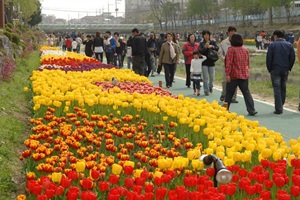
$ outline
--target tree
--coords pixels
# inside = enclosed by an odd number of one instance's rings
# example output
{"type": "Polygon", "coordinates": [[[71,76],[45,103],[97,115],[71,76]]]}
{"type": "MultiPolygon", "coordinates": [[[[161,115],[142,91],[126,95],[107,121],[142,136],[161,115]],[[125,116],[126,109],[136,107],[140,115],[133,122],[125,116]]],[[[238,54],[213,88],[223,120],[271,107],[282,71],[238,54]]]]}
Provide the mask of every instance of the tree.
{"type": "Polygon", "coordinates": [[[158,22],[160,26],[160,29],[163,30],[162,23],[163,14],[163,10],[162,8],[164,3],[163,0],[150,0],[150,4],[151,14],[158,22]]]}
{"type": "Polygon", "coordinates": [[[34,26],[40,23],[41,22],[42,22],[41,8],[41,4],[42,3],[38,2],[38,8],[36,12],[31,15],[31,18],[28,22],[28,23],[30,26],[34,26]]]}

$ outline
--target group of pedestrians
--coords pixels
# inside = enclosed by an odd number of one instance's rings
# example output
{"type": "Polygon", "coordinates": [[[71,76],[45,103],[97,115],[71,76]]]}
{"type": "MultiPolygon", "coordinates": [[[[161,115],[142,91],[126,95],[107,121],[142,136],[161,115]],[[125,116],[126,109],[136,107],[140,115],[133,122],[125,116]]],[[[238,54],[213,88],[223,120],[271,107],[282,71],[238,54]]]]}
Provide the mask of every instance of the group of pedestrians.
{"type": "MultiPolygon", "coordinates": [[[[250,59],[248,50],[243,45],[243,37],[237,31],[235,27],[229,26],[227,32],[227,38],[222,40],[219,47],[214,39],[212,39],[210,30],[202,30],[202,40],[198,43],[194,34],[189,34],[181,50],[176,40],[176,36],[172,33],[160,34],[160,39],[156,39],[156,35],[153,31],[148,34],[140,33],[138,29],[134,28],[130,37],[125,41],[116,31],[113,35],[107,30],[103,39],[98,31],[93,39],[91,35],[87,35],[87,39],[82,42],[85,44],[85,52],[87,56],[95,56],[98,60],[103,61],[103,51],[105,53],[108,64],[117,65],[122,68],[125,57],[127,57],[127,68],[132,69],[137,74],[144,76],[155,76],[155,71],[158,75],[164,67],[166,88],[172,87],[177,64],[179,63],[179,54],[182,53],[184,57],[186,77],[186,87],[193,87],[194,95],[200,95],[201,85],[203,81],[203,87],[204,95],[208,96],[213,93],[215,70],[215,63],[219,58],[223,63],[223,73],[222,92],[220,98],[226,105],[229,110],[231,103],[239,103],[236,99],[237,91],[238,86],[243,95],[247,111],[252,116],[257,114],[252,96],[249,89],[250,65],[250,59]]],[[[275,104],[275,114],[282,114],[286,96],[286,84],[289,72],[293,67],[295,60],[295,52],[291,43],[284,40],[284,31],[276,30],[273,34],[274,41],[268,47],[266,62],[267,68],[270,74],[273,88],[275,104]]],[[[297,56],[300,58],[299,51],[297,56]]]]}

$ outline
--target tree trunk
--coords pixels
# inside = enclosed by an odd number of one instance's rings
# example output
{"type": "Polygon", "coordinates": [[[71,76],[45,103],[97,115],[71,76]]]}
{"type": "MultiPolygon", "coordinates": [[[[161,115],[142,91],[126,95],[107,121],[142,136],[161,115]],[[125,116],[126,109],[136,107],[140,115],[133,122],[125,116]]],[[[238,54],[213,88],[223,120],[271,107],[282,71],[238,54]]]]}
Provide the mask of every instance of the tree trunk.
{"type": "Polygon", "coordinates": [[[291,15],[290,11],[290,7],[287,5],[285,5],[285,7],[287,18],[287,23],[290,24],[290,15],[291,15]]]}
{"type": "Polygon", "coordinates": [[[268,14],[269,16],[268,15],[269,25],[273,25],[272,16],[272,7],[268,9],[268,14]]]}

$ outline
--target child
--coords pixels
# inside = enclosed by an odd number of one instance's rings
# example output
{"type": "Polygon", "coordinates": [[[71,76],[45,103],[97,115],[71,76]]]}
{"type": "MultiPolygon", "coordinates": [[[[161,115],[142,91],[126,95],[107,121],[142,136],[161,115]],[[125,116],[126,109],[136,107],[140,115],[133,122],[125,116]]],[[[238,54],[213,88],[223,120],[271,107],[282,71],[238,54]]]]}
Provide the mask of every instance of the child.
{"type": "Polygon", "coordinates": [[[76,41],[77,40],[73,40],[72,44],[72,48],[73,52],[77,52],[77,45],[78,45],[76,41]]]}
{"type": "Polygon", "coordinates": [[[194,57],[191,61],[191,66],[190,70],[191,74],[191,79],[193,82],[194,95],[200,96],[200,86],[201,88],[200,81],[202,80],[201,78],[202,66],[202,62],[206,60],[208,58],[205,56],[200,54],[199,51],[194,51],[193,53],[193,57],[194,57]],[[196,90],[197,88],[197,92],[196,94],[196,90]]]}

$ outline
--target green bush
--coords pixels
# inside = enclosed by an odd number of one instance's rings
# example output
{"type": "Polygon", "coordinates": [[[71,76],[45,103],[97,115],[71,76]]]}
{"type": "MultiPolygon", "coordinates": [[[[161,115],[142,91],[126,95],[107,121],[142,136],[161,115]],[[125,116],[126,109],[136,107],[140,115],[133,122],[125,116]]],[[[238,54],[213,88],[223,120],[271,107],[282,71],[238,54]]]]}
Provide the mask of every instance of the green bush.
{"type": "Polygon", "coordinates": [[[5,26],[5,28],[9,28],[12,29],[13,28],[13,24],[9,23],[8,22],[5,26]]]}
{"type": "Polygon", "coordinates": [[[12,39],[12,33],[5,30],[4,33],[5,36],[9,38],[10,42],[12,39]]]}
{"type": "Polygon", "coordinates": [[[14,33],[12,33],[12,36],[11,41],[16,44],[19,45],[20,43],[20,39],[19,35],[18,35],[14,33]]]}

